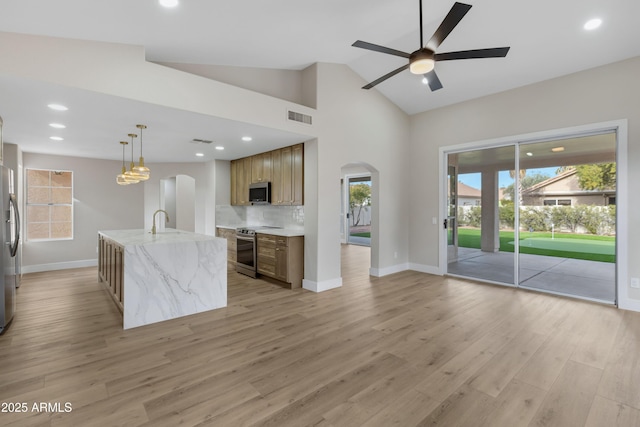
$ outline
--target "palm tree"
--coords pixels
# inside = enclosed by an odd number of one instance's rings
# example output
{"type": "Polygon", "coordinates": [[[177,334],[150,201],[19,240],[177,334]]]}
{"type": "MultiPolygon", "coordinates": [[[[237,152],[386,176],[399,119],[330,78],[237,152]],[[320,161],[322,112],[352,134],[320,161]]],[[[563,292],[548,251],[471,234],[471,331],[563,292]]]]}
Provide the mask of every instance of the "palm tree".
{"type": "MultiPolygon", "coordinates": [[[[519,169],[519,175],[518,186],[517,190],[519,206],[522,206],[523,202],[522,193],[523,188],[522,187],[522,181],[526,174],[526,169],[519,169]]],[[[512,179],[515,179],[516,175],[516,171],[515,170],[511,170],[510,169],[509,174],[512,179]]]]}

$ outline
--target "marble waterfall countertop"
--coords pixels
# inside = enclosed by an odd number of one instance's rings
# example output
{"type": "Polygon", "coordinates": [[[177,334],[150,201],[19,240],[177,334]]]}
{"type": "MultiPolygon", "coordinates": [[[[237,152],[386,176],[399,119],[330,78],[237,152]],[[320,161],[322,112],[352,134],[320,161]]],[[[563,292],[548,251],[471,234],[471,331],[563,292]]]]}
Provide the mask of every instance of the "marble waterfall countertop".
{"type": "Polygon", "coordinates": [[[161,231],[154,235],[148,230],[133,229],[127,230],[117,230],[99,231],[99,233],[123,246],[132,245],[141,245],[158,244],[191,241],[203,241],[220,239],[216,237],[204,235],[191,232],[167,228],[163,231],[161,231]]]}
{"type": "Polygon", "coordinates": [[[172,229],[167,229],[154,235],[147,230],[111,230],[98,232],[104,237],[123,247],[123,267],[124,271],[123,292],[123,328],[127,329],[223,307],[227,306],[227,243],[225,239],[172,229]]]}

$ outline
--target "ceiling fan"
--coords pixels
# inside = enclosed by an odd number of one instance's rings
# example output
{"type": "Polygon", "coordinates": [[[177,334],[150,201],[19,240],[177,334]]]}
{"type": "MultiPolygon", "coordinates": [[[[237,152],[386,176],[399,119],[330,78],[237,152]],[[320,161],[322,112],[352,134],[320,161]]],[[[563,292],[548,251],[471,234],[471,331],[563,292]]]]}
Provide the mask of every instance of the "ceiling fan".
{"type": "Polygon", "coordinates": [[[358,40],[352,46],[397,56],[409,59],[408,63],[365,85],[362,89],[370,89],[382,82],[407,69],[414,74],[422,74],[426,78],[431,91],[436,91],[443,87],[434,69],[435,62],[440,61],[481,58],[490,58],[505,57],[511,47],[480,49],[441,53],[434,52],[468,12],[472,6],[467,4],[456,2],[433,35],[425,45],[423,39],[422,10],[422,0],[419,0],[420,28],[420,49],[410,53],[358,40]]]}

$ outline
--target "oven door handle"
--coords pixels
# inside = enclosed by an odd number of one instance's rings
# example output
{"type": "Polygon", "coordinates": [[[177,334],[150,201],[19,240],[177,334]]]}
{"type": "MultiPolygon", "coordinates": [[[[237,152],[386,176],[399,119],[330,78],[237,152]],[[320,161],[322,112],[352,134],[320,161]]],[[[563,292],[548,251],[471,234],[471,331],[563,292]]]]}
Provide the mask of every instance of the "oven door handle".
{"type": "Polygon", "coordinates": [[[254,237],[236,236],[238,240],[248,241],[252,242],[256,240],[255,239],[254,237]]]}

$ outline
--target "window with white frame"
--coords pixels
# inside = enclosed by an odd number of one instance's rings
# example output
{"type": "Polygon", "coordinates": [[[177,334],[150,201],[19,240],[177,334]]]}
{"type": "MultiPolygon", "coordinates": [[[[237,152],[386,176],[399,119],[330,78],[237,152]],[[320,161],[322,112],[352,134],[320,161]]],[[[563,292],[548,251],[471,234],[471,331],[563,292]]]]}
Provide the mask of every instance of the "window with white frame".
{"type": "Polygon", "coordinates": [[[38,241],[73,239],[73,173],[68,171],[33,169],[26,169],[26,228],[27,240],[38,241]]]}

